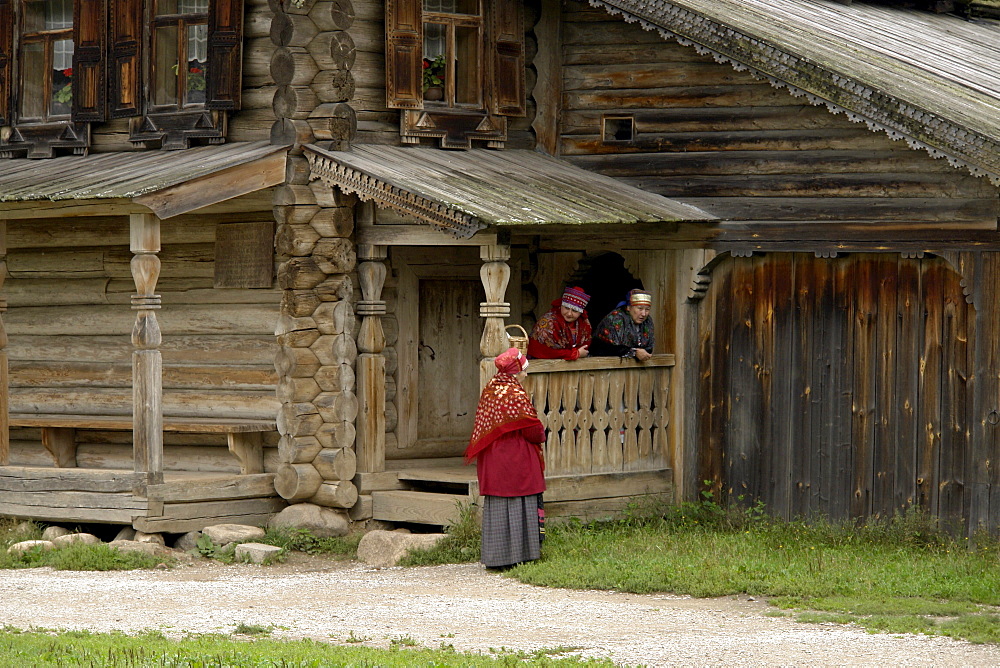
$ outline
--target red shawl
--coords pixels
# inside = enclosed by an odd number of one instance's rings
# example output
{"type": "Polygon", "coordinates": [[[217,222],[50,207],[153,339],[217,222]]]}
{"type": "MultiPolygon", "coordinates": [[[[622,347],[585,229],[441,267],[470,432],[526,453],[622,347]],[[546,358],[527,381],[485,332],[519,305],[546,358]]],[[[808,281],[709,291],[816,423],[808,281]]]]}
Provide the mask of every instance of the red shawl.
{"type": "Polygon", "coordinates": [[[502,435],[532,426],[541,424],[536,411],[527,393],[515,376],[499,371],[487,384],[483,390],[477,407],[474,427],[470,441],[465,453],[465,460],[468,464],[481,452],[502,435]]]}
{"type": "Polygon", "coordinates": [[[579,357],[579,348],[591,344],[592,332],[587,313],[585,310],[578,319],[572,323],[567,322],[560,312],[562,299],[552,301],[552,308],[539,319],[531,333],[528,350],[529,357],[545,359],[563,359],[574,360],[579,357]]]}

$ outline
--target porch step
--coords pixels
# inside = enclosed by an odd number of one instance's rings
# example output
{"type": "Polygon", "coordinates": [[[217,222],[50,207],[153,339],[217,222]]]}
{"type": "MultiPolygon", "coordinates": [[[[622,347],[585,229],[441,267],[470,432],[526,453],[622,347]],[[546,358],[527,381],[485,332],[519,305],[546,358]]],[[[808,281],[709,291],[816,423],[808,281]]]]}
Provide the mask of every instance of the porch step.
{"type": "Polygon", "coordinates": [[[400,481],[438,483],[467,486],[477,480],[476,469],[472,467],[465,467],[457,468],[451,467],[443,468],[431,468],[409,469],[398,471],[397,476],[400,481]]]}
{"type": "Polygon", "coordinates": [[[372,491],[373,519],[391,522],[402,522],[446,526],[456,523],[459,518],[459,503],[469,503],[469,494],[451,494],[404,490],[372,491]]]}

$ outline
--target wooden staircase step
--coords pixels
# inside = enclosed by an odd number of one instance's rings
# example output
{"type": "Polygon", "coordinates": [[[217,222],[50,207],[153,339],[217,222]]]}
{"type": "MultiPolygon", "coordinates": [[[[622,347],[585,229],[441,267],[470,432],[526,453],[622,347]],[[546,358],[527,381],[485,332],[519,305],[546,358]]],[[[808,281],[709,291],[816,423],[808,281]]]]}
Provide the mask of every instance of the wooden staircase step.
{"type": "Polygon", "coordinates": [[[392,491],[372,491],[373,519],[392,522],[404,522],[447,526],[459,521],[459,503],[469,503],[469,495],[393,490],[392,491]]]}
{"type": "Polygon", "coordinates": [[[398,479],[402,481],[434,482],[467,485],[477,480],[476,468],[472,467],[463,467],[459,469],[453,468],[427,468],[402,470],[397,473],[398,479]]]}

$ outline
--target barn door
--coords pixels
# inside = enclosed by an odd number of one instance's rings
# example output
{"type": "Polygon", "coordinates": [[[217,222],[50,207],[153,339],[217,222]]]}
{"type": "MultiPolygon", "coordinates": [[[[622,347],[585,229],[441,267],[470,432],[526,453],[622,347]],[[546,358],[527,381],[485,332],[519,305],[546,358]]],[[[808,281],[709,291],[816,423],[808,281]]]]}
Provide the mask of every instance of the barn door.
{"type": "Polygon", "coordinates": [[[963,463],[968,456],[970,425],[969,341],[976,314],[964,298],[959,276],[940,258],[909,259],[892,254],[860,254],[821,260],[810,254],[774,254],[726,259],[714,269],[712,285],[701,309],[699,416],[699,480],[713,480],[717,491],[730,501],[763,502],[771,512],[786,517],[822,515],[835,519],[890,515],[914,504],[946,518],[962,517],[963,463]]]}

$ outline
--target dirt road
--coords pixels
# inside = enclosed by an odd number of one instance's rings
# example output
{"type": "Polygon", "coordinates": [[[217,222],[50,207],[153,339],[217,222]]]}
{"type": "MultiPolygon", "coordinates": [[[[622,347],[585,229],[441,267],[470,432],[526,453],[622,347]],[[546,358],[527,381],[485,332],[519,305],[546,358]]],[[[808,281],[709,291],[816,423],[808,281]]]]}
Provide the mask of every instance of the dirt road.
{"type": "Polygon", "coordinates": [[[787,618],[768,617],[766,603],[743,599],[694,599],[683,597],[549,589],[524,585],[471,564],[407,569],[397,568],[378,570],[353,562],[336,562],[297,556],[284,564],[266,567],[200,561],[170,570],[99,573],[61,572],[44,569],[0,571],[0,623],[25,629],[35,627],[104,631],[158,629],[167,634],[196,633],[231,633],[237,623],[272,626],[274,638],[311,638],[343,643],[351,636],[373,646],[388,646],[393,639],[410,639],[432,649],[448,643],[460,651],[484,651],[501,647],[524,650],[563,647],[582,655],[610,658],[621,665],[676,666],[862,666],[1000,666],[1000,648],[919,636],[873,635],[849,626],[799,624],[787,618]]]}

